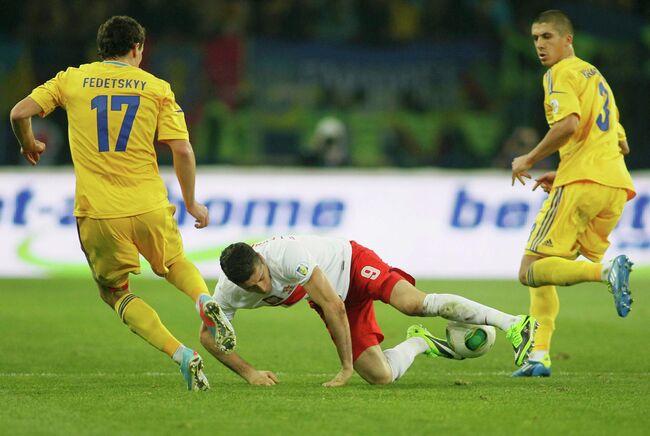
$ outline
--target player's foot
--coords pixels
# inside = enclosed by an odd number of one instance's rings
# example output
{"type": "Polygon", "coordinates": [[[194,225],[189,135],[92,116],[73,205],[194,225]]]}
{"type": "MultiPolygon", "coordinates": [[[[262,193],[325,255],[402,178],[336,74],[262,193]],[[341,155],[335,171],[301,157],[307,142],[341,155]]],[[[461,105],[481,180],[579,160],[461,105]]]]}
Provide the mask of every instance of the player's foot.
{"type": "Polygon", "coordinates": [[[530,360],[526,361],[522,367],[512,373],[512,377],[549,377],[551,374],[551,362],[550,357],[547,353],[541,360],[537,361],[530,360]]]}
{"type": "Polygon", "coordinates": [[[625,317],[629,314],[633,301],[629,287],[629,277],[633,264],[626,255],[619,255],[610,261],[609,265],[605,269],[607,283],[609,291],[613,294],[616,311],[620,317],[625,317]]]}
{"type": "Polygon", "coordinates": [[[420,325],[412,325],[407,330],[407,339],[414,337],[419,337],[425,340],[429,348],[424,354],[431,357],[445,357],[443,358],[462,360],[464,358],[456,353],[451,347],[447,341],[433,336],[427,329],[420,325]]]}
{"type": "Polygon", "coordinates": [[[534,317],[526,315],[520,315],[520,320],[509,328],[506,333],[506,336],[512,343],[515,355],[515,366],[522,366],[532,348],[534,341],[534,337],[538,324],[534,317]]]}
{"type": "Polygon", "coordinates": [[[210,298],[206,298],[202,303],[200,313],[204,323],[213,336],[216,344],[223,352],[228,353],[234,350],[236,343],[236,336],[232,325],[214,299],[210,298]]]}
{"type": "Polygon", "coordinates": [[[180,366],[180,371],[184,378],[187,384],[188,390],[206,390],[210,389],[209,383],[203,371],[204,364],[202,359],[198,353],[188,348],[184,348],[180,366]]]}

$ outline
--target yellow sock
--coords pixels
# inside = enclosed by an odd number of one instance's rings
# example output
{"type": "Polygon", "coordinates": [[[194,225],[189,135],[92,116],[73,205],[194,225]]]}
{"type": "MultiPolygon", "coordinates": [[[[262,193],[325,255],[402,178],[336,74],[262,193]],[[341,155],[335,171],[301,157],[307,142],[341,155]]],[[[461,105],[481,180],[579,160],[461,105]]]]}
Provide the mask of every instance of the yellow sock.
{"type": "Polygon", "coordinates": [[[174,352],[181,344],[168,330],[162,323],[157,313],[146,303],[143,300],[131,293],[127,293],[120,298],[116,303],[114,307],[118,315],[129,328],[152,345],[172,357],[174,352]]]}
{"type": "Polygon", "coordinates": [[[203,293],[209,295],[209,292],[207,286],[199,271],[190,261],[184,257],[168,267],[169,271],[166,276],[167,281],[168,281],[190,297],[195,303],[203,293]]]}
{"type": "Polygon", "coordinates": [[[537,260],[528,268],[527,281],[530,286],[538,287],[548,285],[554,285],[567,286],[584,282],[592,282],[601,280],[602,265],[599,263],[594,263],[586,261],[578,261],[570,260],[558,257],[548,257],[537,260]]]}
{"type": "Polygon", "coordinates": [[[544,286],[537,288],[529,287],[530,297],[530,314],[537,319],[539,325],[535,337],[533,351],[549,351],[552,337],[555,327],[555,320],[559,312],[559,300],[555,286],[544,286]]]}

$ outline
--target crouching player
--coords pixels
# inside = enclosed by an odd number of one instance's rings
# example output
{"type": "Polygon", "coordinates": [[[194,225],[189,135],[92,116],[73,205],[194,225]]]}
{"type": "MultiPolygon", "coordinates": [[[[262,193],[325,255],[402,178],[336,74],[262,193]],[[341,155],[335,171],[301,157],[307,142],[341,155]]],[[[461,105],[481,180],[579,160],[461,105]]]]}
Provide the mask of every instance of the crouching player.
{"type": "MultiPolygon", "coordinates": [[[[408,370],[416,356],[423,353],[432,356],[452,357],[454,353],[445,341],[437,339],[421,326],[413,326],[408,329],[406,340],[393,348],[382,351],[379,345],[384,338],[375,318],[373,302],[379,299],[407,315],[429,317],[440,316],[446,319],[474,324],[491,325],[505,331],[514,348],[515,363],[518,367],[524,362],[532,344],[537,324],[534,318],[526,315],[516,316],[507,314],[459,296],[448,294],[426,294],[415,287],[413,278],[399,269],[390,267],[371,250],[353,241],[329,237],[311,236],[283,236],[269,239],[251,246],[242,242],[232,244],[223,251],[220,261],[223,272],[213,295],[229,320],[233,320],[236,310],[270,306],[290,306],[306,297],[324,321],[336,346],[342,369],[323,386],[340,386],[346,384],[354,370],[370,384],[387,384],[396,380],[408,370]]],[[[215,345],[213,336],[202,326],[201,341],[204,347],[220,361],[251,384],[272,385],[279,381],[271,371],[259,371],[236,353],[225,354],[215,345]]]]}

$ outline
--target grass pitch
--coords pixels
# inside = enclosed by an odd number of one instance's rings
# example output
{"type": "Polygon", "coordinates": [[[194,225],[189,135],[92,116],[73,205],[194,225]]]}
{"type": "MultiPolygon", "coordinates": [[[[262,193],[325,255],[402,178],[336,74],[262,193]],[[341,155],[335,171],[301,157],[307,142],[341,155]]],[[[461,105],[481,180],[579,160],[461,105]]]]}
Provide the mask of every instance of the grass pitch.
{"type": "MultiPolygon", "coordinates": [[[[131,333],[99,298],[91,279],[0,280],[0,434],[13,435],[51,434],[156,434],[311,434],[545,434],[647,434],[650,423],[650,351],[648,336],[648,277],[633,278],[636,303],[628,319],[617,317],[611,297],[600,285],[583,285],[559,289],[561,305],[553,347],[553,377],[546,379],[512,379],[512,353],[503,333],[499,333],[494,350],[482,358],[460,362],[419,357],[404,378],[389,386],[371,386],[355,375],[348,386],[329,390],[320,386],[337,372],[339,359],[319,317],[303,303],[290,308],[268,308],[238,312],[235,322],[239,341],[238,352],[258,368],[275,371],[282,383],[273,387],[252,387],[202,351],[212,388],[209,392],[188,392],[175,364],[131,333]]],[[[201,352],[197,337],[199,320],[189,299],[162,280],[134,278],[131,288],[156,309],[167,326],[180,340],[201,352]]],[[[457,293],[514,314],[527,311],[528,291],[513,281],[421,281],[421,290],[457,293]]],[[[385,335],[384,348],[400,343],[409,324],[422,323],[440,335],[445,325],[441,319],[411,319],[380,303],[376,303],[377,314],[385,335]]]]}

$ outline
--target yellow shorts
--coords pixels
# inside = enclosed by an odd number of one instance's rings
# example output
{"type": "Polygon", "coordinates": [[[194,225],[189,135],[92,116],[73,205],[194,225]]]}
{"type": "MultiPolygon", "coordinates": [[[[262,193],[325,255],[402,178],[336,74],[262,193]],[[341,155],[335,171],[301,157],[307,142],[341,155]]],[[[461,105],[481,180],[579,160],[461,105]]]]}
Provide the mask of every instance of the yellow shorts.
{"type": "Polygon", "coordinates": [[[181,237],[174,217],[175,207],[170,205],[147,213],[130,217],[107,219],[96,219],[85,217],[77,217],[77,225],[81,244],[96,281],[102,286],[114,288],[121,287],[127,283],[129,273],[140,274],[140,253],[149,262],[153,271],[160,276],[167,274],[169,265],[173,264],[175,260],[184,255],[181,237]]]}
{"type": "Polygon", "coordinates": [[[608,238],[618,222],[627,199],[626,189],[609,187],[597,183],[585,181],[553,188],[537,216],[526,245],[525,254],[531,255],[554,256],[575,259],[579,254],[595,262],[600,262],[610,244],[608,238]]]}

